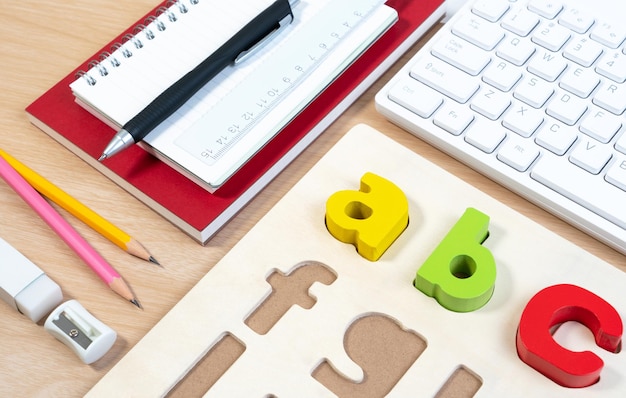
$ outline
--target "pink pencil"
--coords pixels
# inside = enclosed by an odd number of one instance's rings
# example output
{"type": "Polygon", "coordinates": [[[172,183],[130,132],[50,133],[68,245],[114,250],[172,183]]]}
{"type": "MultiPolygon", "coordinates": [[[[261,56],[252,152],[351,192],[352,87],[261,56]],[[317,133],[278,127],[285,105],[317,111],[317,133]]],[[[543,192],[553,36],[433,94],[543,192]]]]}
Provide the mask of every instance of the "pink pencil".
{"type": "Polygon", "coordinates": [[[113,291],[140,308],[140,304],[128,286],[117,271],[89,245],[75,229],[9,164],[5,159],[0,156],[0,175],[13,189],[65,242],[113,291]]]}

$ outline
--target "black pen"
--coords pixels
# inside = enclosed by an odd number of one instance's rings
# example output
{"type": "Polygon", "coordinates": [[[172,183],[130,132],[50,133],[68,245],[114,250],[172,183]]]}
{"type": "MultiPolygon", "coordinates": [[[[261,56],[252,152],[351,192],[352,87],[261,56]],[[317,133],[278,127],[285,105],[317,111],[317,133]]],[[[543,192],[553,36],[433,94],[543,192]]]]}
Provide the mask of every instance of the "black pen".
{"type": "Polygon", "coordinates": [[[178,109],[200,89],[226,67],[231,64],[241,62],[255,50],[268,41],[274,34],[293,21],[292,7],[297,4],[300,0],[277,0],[247,24],[231,38],[201,63],[177,81],[157,97],[118,131],[104,150],[99,159],[101,161],[140,141],[163,121],[178,109]]]}

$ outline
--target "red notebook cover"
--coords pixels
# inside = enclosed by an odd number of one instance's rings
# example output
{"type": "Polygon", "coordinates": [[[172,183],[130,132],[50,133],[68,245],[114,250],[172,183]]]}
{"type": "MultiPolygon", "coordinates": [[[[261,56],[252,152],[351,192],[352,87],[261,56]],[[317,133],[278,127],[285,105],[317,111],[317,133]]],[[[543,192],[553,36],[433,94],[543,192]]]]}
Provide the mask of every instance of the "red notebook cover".
{"type": "MultiPolygon", "coordinates": [[[[40,128],[109,178],[198,241],[203,244],[212,236],[309,144],[364,91],[428,29],[443,16],[443,0],[389,0],[386,4],[398,12],[399,20],[303,111],[221,187],[214,193],[210,193],[136,145],[101,164],[97,159],[115,132],[76,103],[69,84],[76,79],[77,72],[88,69],[89,62],[103,52],[108,50],[126,34],[133,32],[134,24],[28,106],[26,110],[32,123],[40,128]]],[[[141,23],[167,2],[163,2],[137,23],[141,23]]]]}

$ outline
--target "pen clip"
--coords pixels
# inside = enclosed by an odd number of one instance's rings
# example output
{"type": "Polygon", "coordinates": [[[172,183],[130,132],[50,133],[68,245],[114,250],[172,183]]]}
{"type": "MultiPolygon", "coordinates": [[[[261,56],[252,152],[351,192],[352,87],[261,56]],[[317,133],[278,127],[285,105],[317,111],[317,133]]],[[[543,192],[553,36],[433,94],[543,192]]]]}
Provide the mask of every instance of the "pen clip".
{"type": "Polygon", "coordinates": [[[244,61],[249,58],[253,55],[258,51],[290,24],[293,22],[294,18],[293,13],[290,13],[278,22],[277,28],[272,31],[247,50],[242,51],[239,55],[235,58],[234,63],[236,65],[244,61]]]}

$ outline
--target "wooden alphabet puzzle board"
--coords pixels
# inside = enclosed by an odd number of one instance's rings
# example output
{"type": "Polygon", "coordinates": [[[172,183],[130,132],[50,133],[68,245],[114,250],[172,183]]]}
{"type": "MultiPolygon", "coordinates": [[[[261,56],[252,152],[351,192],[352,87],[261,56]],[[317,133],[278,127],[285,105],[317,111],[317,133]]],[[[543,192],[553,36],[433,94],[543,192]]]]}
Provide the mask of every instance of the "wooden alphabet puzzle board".
{"type": "Polygon", "coordinates": [[[626,320],[626,275],[467,184],[366,125],[355,126],[290,191],[87,395],[92,396],[176,396],[191,374],[208,384],[206,397],[370,397],[374,396],[415,397],[447,396],[506,397],[623,397],[626,390],[626,352],[611,353],[597,347],[586,327],[572,321],[555,331],[555,339],[571,351],[591,350],[605,361],[599,382],[587,388],[564,388],[519,360],[516,349],[516,332],[522,311],[533,296],[548,286],[565,283],[580,286],[602,297],[626,320]],[[416,272],[469,206],[489,215],[489,236],[483,244],[495,257],[497,273],[493,296],[481,309],[463,313],[450,311],[412,286],[416,272]],[[340,242],[325,227],[325,203],[334,192],[359,189],[361,178],[367,171],[387,179],[404,191],[409,203],[409,226],[375,263],[360,256],[353,245],[340,242]]]}

